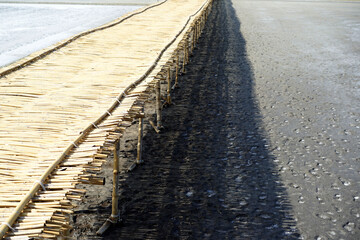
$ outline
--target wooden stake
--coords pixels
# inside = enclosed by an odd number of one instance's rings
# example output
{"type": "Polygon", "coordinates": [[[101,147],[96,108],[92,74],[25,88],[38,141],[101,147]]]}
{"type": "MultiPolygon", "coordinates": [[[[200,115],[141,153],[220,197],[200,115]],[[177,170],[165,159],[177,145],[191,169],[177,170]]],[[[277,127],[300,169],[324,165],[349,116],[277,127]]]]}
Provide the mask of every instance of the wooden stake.
{"type": "Polygon", "coordinates": [[[179,55],[177,55],[176,64],[176,71],[175,76],[176,74],[175,79],[175,83],[174,87],[177,87],[178,83],[178,79],[179,69],[179,55]]]}
{"type": "Polygon", "coordinates": [[[112,202],[112,211],[111,215],[100,228],[96,233],[98,235],[102,235],[111,225],[116,223],[119,221],[120,217],[118,206],[119,194],[119,170],[120,172],[119,163],[119,158],[118,153],[120,144],[120,140],[118,138],[115,142],[115,144],[113,152],[114,157],[113,168],[113,181],[112,202]]]}
{"type": "Polygon", "coordinates": [[[167,73],[167,85],[168,83],[167,90],[167,102],[170,106],[171,102],[171,79],[170,72],[170,68],[169,66],[167,73]]]}
{"type": "Polygon", "coordinates": [[[143,144],[142,146],[143,130],[143,119],[141,116],[139,119],[138,137],[137,154],[137,156],[136,163],[139,164],[143,163],[142,156],[142,150],[143,144]]]}
{"type": "Polygon", "coordinates": [[[159,79],[156,83],[156,88],[155,86],[156,94],[156,105],[157,125],[157,129],[158,129],[162,128],[161,113],[162,104],[161,103],[161,86],[160,81],[159,79]]]}
{"type": "MultiPolygon", "coordinates": [[[[186,39],[186,59],[185,57],[186,60],[185,61],[187,65],[189,61],[189,51],[190,43],[188,39],[187,41],[186,39]]],[[[187,39],[190,37],[188,36],[187,36],[187,39]]]]}
{"type": "Polygon", "coordinates": [[[148,120],[151,126],[152,126],[156,133],[160,133],[160,131],[154,123],[153,121],[149,120],[148,120]]]}
{"type": "Polygon", "coordinates": [[[195,34],[196,30],[196,24],[195,24],[192,29],[192,38],[191,47],[191,51],[192,53],[195,47],[195,39],[196,35],[195,37],[196,33],[195,34]]]}
{"type": "Polygon", "coordinates": [[[118,138],[115,143],[115,147],[113,153],[114,157],[113,176],[113,183],[112,202],[112,211],[111,218],[117,222],[118,221],[120,216],[119,213],[118,207],[119,191],[119,173],[120,169],[119,164],[119,158],[118,153],[120,144],[120,140],[118,138]]]}

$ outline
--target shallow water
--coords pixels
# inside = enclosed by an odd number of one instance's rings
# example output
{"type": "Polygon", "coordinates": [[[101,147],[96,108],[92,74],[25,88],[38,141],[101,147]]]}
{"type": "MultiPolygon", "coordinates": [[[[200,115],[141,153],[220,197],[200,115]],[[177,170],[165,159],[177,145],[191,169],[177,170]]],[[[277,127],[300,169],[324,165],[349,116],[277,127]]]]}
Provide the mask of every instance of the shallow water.
{"type": "Polygon", "coordinates": [[[83,31],[102,25],[138,8],[143,7],[138,5],[134,6],[112,6],[84,5],[48,4],[5,4],[0,4],[0,66],[5,66],[34,52],[49,46],[83,31]]]}

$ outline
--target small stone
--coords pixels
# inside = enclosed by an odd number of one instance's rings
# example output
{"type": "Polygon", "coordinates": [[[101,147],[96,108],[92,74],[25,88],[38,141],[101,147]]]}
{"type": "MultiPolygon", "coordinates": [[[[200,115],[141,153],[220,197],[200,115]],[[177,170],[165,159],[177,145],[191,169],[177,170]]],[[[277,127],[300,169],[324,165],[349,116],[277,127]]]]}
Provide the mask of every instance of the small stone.
{"type": "Polygon", "coordinates": [[[192,197],[193,196],[193,192],[191,191],[190,191],[186,193],[187,198],[188,197],[192,197]]]}
{"type": "Polygon", "coordinates": [[[342,208],[335,207],[335,211],[338,213],[342,212],[343,211],[342,208]]]}
{"type": "Polygon", "coordinates": [[[289,187],[290,186],[296,189],[300,188],[300,186],[298,184],[294,183],[289,183],[289,187]]]}
{"type": "Polygon", "coordinates": [[[344,186],[348,186],[352,184],[348,181],[346,181],[342,184],[344,184],[344,186]]]}
{"type": "Polygon", "coordinates": [[[239,176],[234,180],[237,182],[241,182],[242,181],[242,177],[240,176],[239,176]]]}
{"type": "Polygon", "coordinates": [[[339,194],[335,194],[334,196],[334,200],[335,199],[339,201],[342,201],[341,195],[339,194]]]}
{"type": "Polygon", "coordinates": [[[314,169],[309,170],[310,173],[315,176],[316,175],[319,173],[317,171],[319,170],[316,168],[312,168],[314,169]]]}
{"type": "Polygon", "coordinates": [[[320,204],[325,204],[324,200],[322,198],[317,196],[318,197],[316,197],[320,204]]]}
{"type": "Polygon", "coordinates": [[[275,225],[272,225],[268,227],[266,227],[266,229],[271,230],[271,229],[275,229],[279,227],[278,224],[273,224],[275,225]]]}
{"type": "Polygon", "coordinates": [[[342,178],[339,178],[339,180],[344,184],[342,185],[347,186],[351,185],[350,181],[347,180],[342,178]]]}
{"type": "Polygon", "coordinates": [[[261,214],[260,217],[264,219],[269,219],[272,217],[270,215],[266,214],[261,214]]]}
{"type": "Polygon", "coordinates": [[[328,215],[324,214],[317,214],[318,217],[324,220],[329,220],[330,218],[328,215]]]}
{"type": "Polygon", "coordinates": [[[217,194],[215,192],[211,190],[207,190],[208,196],[208,197],[212,197],[217,194]]]}
{"type": "Polygon", "coordinates": [[[352,232],[354,230],[355,226],[356,225],[352,222],[350,222],[346,223],[343,227],[344,229],[350,232],[352,232]]]}
{"type": "Polygon", "coordinates": [[[267,196],[266,195],[262,195],[258,197],[260,198],[258,199],[263,200],[267,198],[267,196]]]}
{"type": "Polygon", "coordinates": [[[248,204],[245,200],[241,200],[239,203],[240,206],[246,206],[248,204]]]}

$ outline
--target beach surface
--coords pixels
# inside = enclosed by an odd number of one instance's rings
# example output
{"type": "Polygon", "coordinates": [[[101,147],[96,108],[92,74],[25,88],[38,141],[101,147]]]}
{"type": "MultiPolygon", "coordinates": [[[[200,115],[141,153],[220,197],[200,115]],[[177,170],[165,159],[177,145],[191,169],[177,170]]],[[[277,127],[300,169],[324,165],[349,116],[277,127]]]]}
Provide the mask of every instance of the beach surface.
{"type": "MultiPolygon", "coordinates": [[[[360,234],[360,160],[359,156],[360,116],[359,94],[360,68],[360,3],[339,1],[241,1],[219,0],[214,2],[213,10],[185,74],[179,78],[180,87],[175,90],[172,105],[164,110],[164,130],[158,135],[148,126],[146,131],[143,157],[146,162],[132,172],[121,174],[121,196],[122,222],[111,228],[103,238],[108,239],[345,239],[357,239],[360,234]]],[[[89,193],[74,215],[75,236],[79,239],[94,239],[96,231],[111,213],[111,180],[103,187],[86,187],[89,193]]],[[[123,140],[120,154],[123,166],[134,160],[136,149],[136,124],[123,140]]],[[[111,161],[104,167],[103,174],[111,179],[111,161]]],[[[150,101],[147,111],[154,111],[150,101]]]]}

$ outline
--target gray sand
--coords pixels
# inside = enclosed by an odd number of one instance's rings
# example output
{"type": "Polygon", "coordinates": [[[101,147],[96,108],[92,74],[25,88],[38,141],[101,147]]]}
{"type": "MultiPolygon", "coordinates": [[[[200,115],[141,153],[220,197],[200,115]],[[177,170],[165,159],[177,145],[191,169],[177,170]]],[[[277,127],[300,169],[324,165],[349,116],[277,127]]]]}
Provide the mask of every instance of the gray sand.
{"type": "Polygon", "coordinates": [[[286,186],[291,202],[299,231],[304,239],[355,239],[359,236],[360,198],[360,153],[359,149],[360,123],[360,27],[360,3],[345,3],[340,1],[326,2],[251,1],[232,1],[241,25],[241,31],[247,42],[246,50],[254,71],[254,89],[263,120],[264,129],[268,133],[277,167],[286,186]]]}

